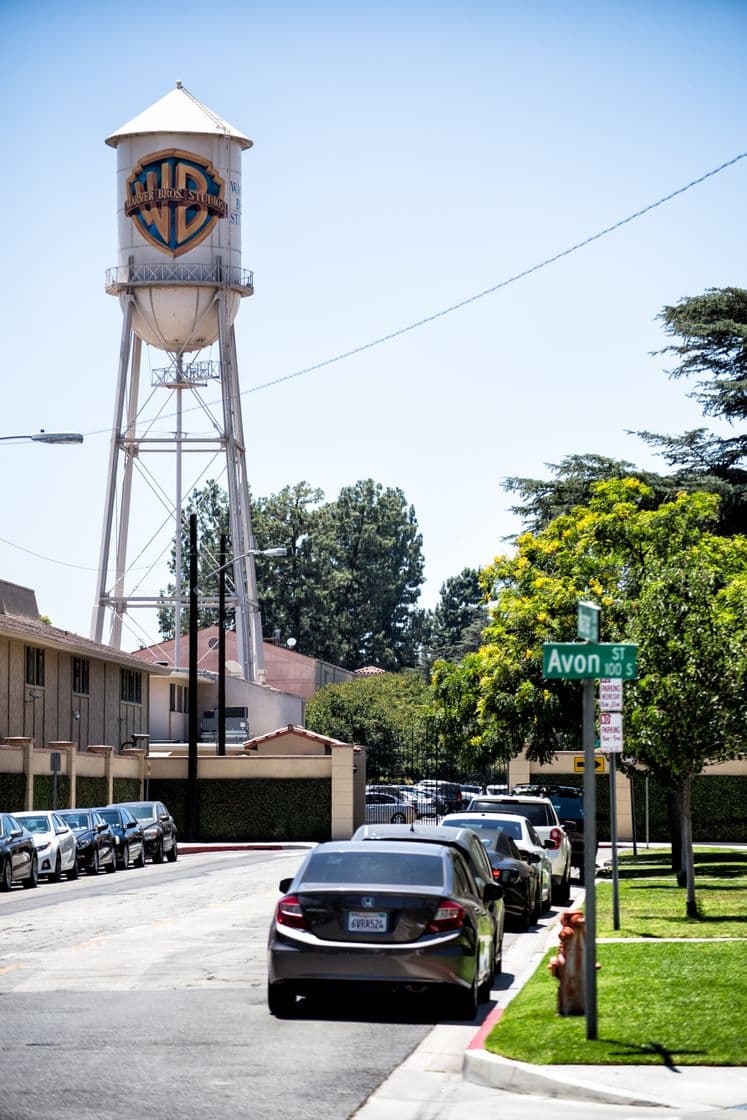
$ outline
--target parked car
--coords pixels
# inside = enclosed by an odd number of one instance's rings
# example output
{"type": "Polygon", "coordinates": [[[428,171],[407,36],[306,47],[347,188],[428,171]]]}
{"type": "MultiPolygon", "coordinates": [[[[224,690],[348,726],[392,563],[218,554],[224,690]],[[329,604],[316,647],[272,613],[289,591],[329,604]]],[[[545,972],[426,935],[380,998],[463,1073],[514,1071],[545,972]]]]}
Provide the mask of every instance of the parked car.
{"type": "MultiPolygon", "coordinates": [[[[451,846],[412,843],[405,854],[399,842],[339,841],[322,843],[311,849],[294,878],[280,881],[283,894],[276,907],[268,938],[268,1006],[272,1015],[293,1015],[297,996],[358,983],[417,992],[437,990],[447,993],[451,1011],[464,1018],[474,1019],[479,1001],[487,999],[492,988],[495,961],[493,955],[494,922],[462,855],[451,846]]],[[[500,887],[489,883],[484,891],[497,897],[500,887]]]]}
{"type": "Polygon", "coordinates": [[[418,819],[426,817],[433,818],[437,818],[444,809],[439,807],[440,800],[420,789],[413,787],[400,786],[398,789],[399,795],[404,798],[411,800],[415,807],[418,819]]]}
{"type": "Polygon", "coordinates": [[[437,794],[443,799],[445,812],[452,812],[459,811],[462,807],[462,795],[461,788],[457,783],[434,779],[424,779],[418,783],[418,787],[430,794],[437,794]]]}
{"type": "Polygon", "coordinates": [[[542,796],[549,798],[555,808],[558,817],[569,838],[571,845],[571,865],[578,870],[580,881],[583,885],[585,872],[584,837],[584,796],[581,787],[572,786],[537,784],[516,786],[512,792],[515,794],[542,796]]]}
{"type": "Polygon", "coordinates": [[[483,787],[476,784],[466,784],[462,783],[460,787],[462,795],[462,806],[467,805],[473,796],[477,796],[483,793],[483,787]]]}
{"type": "Polygon", "coordinates": [[[468,810],[461,814],[454,814],[442,821],[447,827],[452,820],[456,827],[468,827],[479,831],[480,827],[499,827],[515,841],[522,860],[536,865],[539,873],[539,911],[543,912],[550,908],[552,897],[552,862],[550,852],[528,819],[514,814],[503,814],[496,812],[484,813],[468,810]],[[481,825],[483,821],[489,822],[481,825]]]}
{"type": "Polygon", "coordinates": [[[158,800],[119,803],[129,810],[142,825],[144,833],[146,855],[155,863],[161,863],[165,858],[172,862],[178,859],[178,837],[176,823],[164,804],[158,800]]]}
{"type": "Polygon", "coordinates": [[[400,798],[411,802],[415,808],[417,818],[438,816],[439,812],[435,799],[424,791],[412,785],[387,784],[371,784],[366,786],[366,793],[382,793],[400,798]]]}
{"type": "Polygon", "coordinates": [[[22,882],[25,888],[36,888],[38,881],[38,857],[32,835],[14,815],[0,812],[0,890],[9,891],[15,882],[22,882]]]}
{"type": "Polygon", "coordinates": [[[543,902],[542,857],[525,859],[514,840],[494,817],[488,814],[471,816],[467,814],[453,814],[444,818],[442,825],[460,832],[465,829],[475,832],[479,837],[491,867],[492,877],[504,888],[504,904],[507,917],[512,917],[524,930],[529,927],[549,904],[550,889],[547,873],[545,877],[545,898],[543,902]]]}
{"type": "Polygon", "coordinates": [[[406,823],[416,820],[417,814],[415,806],[411,800],[393,794],[374,791],[365,793],[365,812],[364,819],[366,823],[406,823]]]}
{"type": "Polygon", "coordinates": [[[533,825],[550,853],[552,861],[552,903],[566,906],[570,900],[571,860],[571,845],[568,835],[562,827],[554,806],[548,798],[526,795],[505,794],[496,796],[474,798],[468,807],[470,811],[496,811],[502,813],[512,813],[526,817],[533,825]]]}
{"type": "Polygon", "coordinates": [[[118,867],[122,869],[128,869],[131,863],[137,867],[145,867],[145,840],[143,827],[126,806],[122,805],[110,805],[95,809],[109,825],[113,833],[118,867]]]}
{"type": "Polygon", "coordinates": [[[113,873],[117,871],[116,851],[113,833],[110,827],[97,811],[90,809],[79,809],[60,810],[59,814],[75,833],[77,844],[77,856],[79,869],[93,875],[98,874],[101,867],[105,867],[107,873],[113,873]]]}
{"type": "Polygon", "coordinates": [[[24,811],[15,814],[16,819],[20,821],[32,835],[37,852],[38,862],[38,873],[55,882],[60,881],[64,872],[67,879],[74,879],[78,878],[77,843],[75,834],[68,823],[55,811],[24,811]]]}
{"type": "MultiPolygon", "coordinates": [[[[357,841],[376,841],[404,843],[432,843],[450,846],[459,851],[466,861],[481,896],[485,898],[485,889],[487,885],[498,881],[494,875],[488,855],[478,836],[469,828],[446,828],[438,826],[384,824],[380,825],[364,824],[355,831],[350,840],[357,841]]],[[[502,968],[503,941],[505,921],[505,909],[502,897],[496,897],[491,890],[487,905],[492,914],[495,923],[494,946],[495,974],[501,973],[502,968]]]]}

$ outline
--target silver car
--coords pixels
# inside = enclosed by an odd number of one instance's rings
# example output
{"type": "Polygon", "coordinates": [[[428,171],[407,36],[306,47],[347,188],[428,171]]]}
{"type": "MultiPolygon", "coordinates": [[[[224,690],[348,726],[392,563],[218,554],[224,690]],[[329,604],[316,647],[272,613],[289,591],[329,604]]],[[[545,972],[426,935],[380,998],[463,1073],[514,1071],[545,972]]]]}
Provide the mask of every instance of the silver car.
{"type": "Polygon", "coordinates": [[[46,876],[52,881],[60,881],[63,874],[69,879],[76,879],[78,875],[77,843],[74,831],[55,811],[20,811],[14,814],[32,835],[38,858],[38,872],[40,876],[46,876]]]}
{"type": "Polygon", "coordinates": [[[401,824],[413,822],[417,817],[417,809],[412,801],[397,794],[393,794],[375,791],[365,793],[365,823],[386,823],[401,824]]]}

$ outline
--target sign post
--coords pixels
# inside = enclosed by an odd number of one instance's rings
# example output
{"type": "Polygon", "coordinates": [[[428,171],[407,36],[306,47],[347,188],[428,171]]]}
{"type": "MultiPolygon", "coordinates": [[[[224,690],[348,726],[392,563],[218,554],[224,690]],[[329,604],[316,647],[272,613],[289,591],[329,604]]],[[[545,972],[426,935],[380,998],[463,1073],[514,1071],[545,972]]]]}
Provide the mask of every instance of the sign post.
{"type": "Polygon", "coordinates": [[[599,680],[600,714],[600,750],[609,756],[610,833],[611,837],[613,924],[614,930],[619,930],[620,924],[616,796],[616,782],[617,756],[623,749],[622,680],[599,680]]]}

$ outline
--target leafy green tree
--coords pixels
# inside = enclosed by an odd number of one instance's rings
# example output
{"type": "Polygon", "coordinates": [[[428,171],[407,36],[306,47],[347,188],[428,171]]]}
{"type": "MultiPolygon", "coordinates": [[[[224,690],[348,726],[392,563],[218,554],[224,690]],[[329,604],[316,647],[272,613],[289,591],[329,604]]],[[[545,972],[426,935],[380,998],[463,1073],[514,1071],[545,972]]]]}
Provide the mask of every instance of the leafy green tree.
{"type": "Polygon", "coordinates": [[[305,481],[284,488],[277,494],[257,499],[253,508],[253,526],[258,548],[286,547],[286,556],[276,559],[261,556],[258,562],[258,581],[261,572],[262,581],[259,589],[264,632],[266,636],[278,635],[283,644],[290,638],[294,638],[298,649],[306,653],[321,649],[329,639],[328,578],[325,566],[316,549],[314,541],[319,509],[324,499],[323,491],[312,487],[305,481]]]}
{"type": "Polygon", "coordinates": [[[744,644],[747,633],[744,593],[747,589],[747,539],[738,537],[725,542],[717,557],[700,541],[681,557],[650,565],[631,618],[630,638],[640,647],[639,678],[627,686],[629,715],[625,738],[634,744],[638,759],[675,794],[683,832],[681,845],[687,889],[686,913],[691,917],[697,916],[692,855],[691,812],[691,781],[707,764],[731,758],[746,742],[744,725],[745,667],[744,644]],[[742,598],[734,598],[741,584],[742,598]]]}
{"type": "Polygon", "coordinates": [[[315,655],[353,669],[370,663],[386,670],[416,665],[418,656],[416,604],[423,581],[422,537],[418,529],[414,508],[408,505],[401,490],[384,486],[369,479],[343,489],[336,501],[321,508],[315,532],[315,549],[324,570],[330,598],[330,638],[315,655]]]}
{"type": "MultiPolygon", "coordinates": [[[[187,597],[189,584],[189,528],[191,515],[195,513],[197,521],[198,556],[198,584],[203,595],[218,596],[218,576],[214,570],[219,567],[220,535],[225,532],[227,543],[227,555],[230,555],[230,526],[228,504],[228,496],[215,480],[208,480],[202,489],[195,489],[190,496],[182,513],[181,554],[181,585],[187,597]]],[[[171,608],[162,608],[158,614],[159,627],[163,638],[167,640],[175,637],[175,611],[171,608]]],[[[207,607],[198,602],[198,629],[217,624],[218,619],[218,607],[207,607]]],[[[176,545],[172,544],[169,567],[173,577],[176,570],[176,545]]],[[[188,626],[188,614],[185,609],[182,619],[182,632],[186,634],[188,626]]],[[[176,586],[173,580],[167,587],[167,594],[173,594],[176,586]]],[[[235,625],[233,618],[227,615],[227,623],[230,629],[235,625]]]]}
{"type": "Polygon", "coordinates": [[[306,714],[306,725],[309,729],[338,739],[367,747],[368,775],[374,774],[378,780],[405,782],[422,776],[420,772],[429,735],[429,693],[421,674],[412,669],[397,673],[381,673],[342,684],[330,685],[318,691],[309,701],[306,714]]]}
{"type": "MultiPolygon", "coordinates": [[[[504,488],[520,498],[512,509],[532,532],[543,528],[555,518],[589,501],[594,483],[614,478],[636,477],[651,489],[651,504],[672,500],[679,490],[712,492],[720,496],[718,531],[726,535],[742,531],[747,521],[747,471],[743,463],[747,454],[747,431],[743,428],[727,438],[701,427],[678,435],[663,435],[641,430],[635,434],[660,453],[672,473],[660,474],[638,470],[633,464],[590,453],[570,455],[557,464],[548,464],[552,477],[546,480],[517,477],[506,478],[504,488]]],[[[667,335],[677,340],[658,353],[676,357],[677,363],[668,373],[674,379],[696,379],[692,394],[705,414],[737,425],[747,417],[747,290],[733,287],[711,290],[662,309],[659,318],[667,335]]]]}
{"type": "Polygon", "coordinates": [[[545,680],[542,675],[542,643],[564,640],[574,634],[578,599],[592,599],[602,606],[605,641],[637,640],[642,675],[639,684],[627,692],[626,749],[676,792],[687,822],[689,784],[706,762],[733,755],[744,749],[745,617],[744,598],[747,576],[747,542],[744,537],[723,538],[712,532],[718,520],[718,498],[707,493],[682,494],[651,509],[651,491],[635,478],[594,484],[590,501],[555,519],[539,532],[520,535],[515,556],[500,557],[483,574],[485,585],[493,587],[496,601],[481,649],[456,665],[438,661],[432,678],[440,732],[461,755],[465,766],[487,756],[505,762],[526,745],[531,758],[547,762],[557,750],[576,744],[580,725],[580,691],[576,682],[545,680]],[[671,650],[676,638],[682,676],[672,676],[671,650]],[[715,672],[698,672],[696,667],[705,656],[714,659],[715,672]],[[715,657],[719,641],[728,653],[715,657]],[[698,729],[684,735],[685,727],[698,723],[698,729]],[[648,734],[650,714],[654,730],[648,734]]]}
{"type": "Polygon", "coordinates": [[[488,607],[486,594],[481,583],[479,569],[464,568],[459,574],[446,580],[440,590],[440,599],[430,617],[424,653],[427,669],[436,660],[460,661],[466,653],[475,651],[480,647],[482,632],[488,620],[488,607]]]}
{"type": "MultiPolygon", "coordinates": [[[[337,500],[325,503],[323,492],[304,482],[284,488],[279,494],[253,502],[253,528],[258,549],[285,546],[285,558],[256,557],[258,592],[266,637],[279,632],[281,642],[295,637],[299,652],[352,669],[371,663],[387,670],[416,665],[423,640],[423,613],[415,605],[423,579],[422,541],[413,508],[406,504],[402,491],[366,480],[342,490],[337,500]]],[[[230,560],[228,495],[213,481],[191,495],[182,521],[182,585],[188,584],[188,530],[190,513],[196,512],[198,521],[199,584],[203,594],[216,593],[220,533],[227,533],[230,560]]],[[[174,611],[165,609],[158,616],[163,637],[173,637],[174,611]]],[[[217,623],[217,609],[201,607],[197,623],[201,627],[217,623]]],[[[176,568],[176,550],[172,547],[171,570],[176,568]]]]}

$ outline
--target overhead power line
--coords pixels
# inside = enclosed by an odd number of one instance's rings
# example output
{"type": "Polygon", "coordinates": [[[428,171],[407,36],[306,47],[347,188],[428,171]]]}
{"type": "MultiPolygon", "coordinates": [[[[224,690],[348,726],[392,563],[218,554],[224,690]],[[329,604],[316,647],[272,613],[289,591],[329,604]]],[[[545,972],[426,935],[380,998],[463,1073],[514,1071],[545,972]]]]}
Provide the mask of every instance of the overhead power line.
{"type": "Polygon", "coordinates": [[[291,373],[260,384],[243,391],[240,395],[244,396],[297,378],[352,357],[397,338],[459,310],[545,268],[608,235],[677,197],[747,157],[747,152],[743,152],[644,207],[574,244],[511,276],[482,291],[396,330],[346,351],[291,373]]]}

